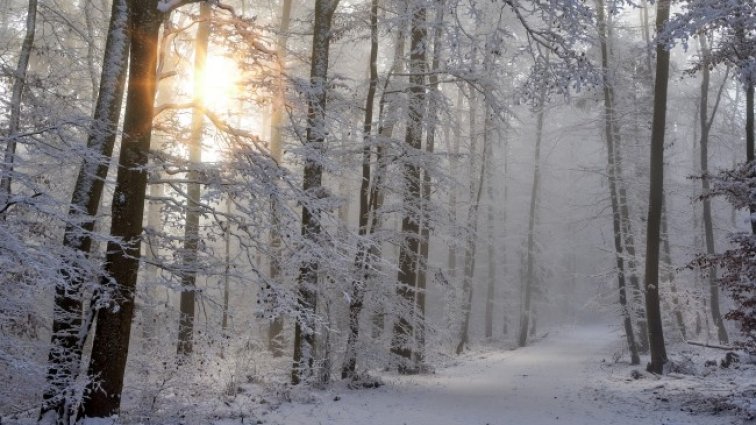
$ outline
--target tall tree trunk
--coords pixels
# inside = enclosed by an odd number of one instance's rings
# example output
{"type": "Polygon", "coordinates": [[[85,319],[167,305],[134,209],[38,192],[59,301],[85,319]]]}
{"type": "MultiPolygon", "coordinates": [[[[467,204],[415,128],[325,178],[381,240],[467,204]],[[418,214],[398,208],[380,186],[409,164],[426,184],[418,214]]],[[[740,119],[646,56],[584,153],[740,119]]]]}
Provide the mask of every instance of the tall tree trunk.
{"type": "Polygon", "coordinates": [[[195,41],[193,102],[195,106],[192,113],[191,131],[188,149],[190,171],[186,174],[188,179],[184,236],[182,275],[182,291],[180,295],[180,313],[177,349],[177,354],[181,357],[193,352],[193,335],[195,312],[195,299],[198,251],[200,238],[199,231],[201,188],[200,184],[202,160],[202,136],[204,124],[204,82],[212,12],[210,4],[201,1],[199,19],[195,41]]]}
{"type": "Polygon", "coordinates": [[[129,4],[131,37],[129,83],[117,179],[113,198],[111,236],[121,242],[108,242],[105,272],[107,277],[103,282],[99,298],[95,302],[97,309],[97,321],[88,373],[90,381],[86,390],[89,395],[82,403],[80,413],[81,418],[104,418],[117,415],[119,411],[134,308],[134,293],[139,265],[147,173],[146,168],[149,151],[155,98],[158,37],[163,14],[158,11],[157,0],[131,0],[129,4]]]}
{"type": "Polygon", "coordinates": [[[617,179],[618,175],[616,145],[617,125],[614,106],[614,90],[612,78],[609,69],[609,34],[605,12],[605,6],[603,0],[597,0],[597,25],[601,54],[603,81],[604,103],[605,137],[607,145],[608,167],[608,177],[612,210],[612,218],[614,237],[615,256],[617,269],[619,300],[626,337],[631,356],[631,364],[639,364],[640,360],[633,330],[631,314],[628,303],[622,242],[622,212],[619,203],[619,199],[617,179]]]}
{"type": "MultiPolygon", "coordinates": [[[[712,119],[709,118],[708,103],[708,96],[710,81],[710,73],[709,69],[710,59],[710,52],[705,33],[701,33],[698,37],[702,60],[702,76],[699,111],[700,132],[700,162],[702,175],[702,189],[704,194],[708,194],[710,187],[708,176],[708,143],[712,119]]],[[[708,278],[710,297],[710,309],[713,322],[717,328],[719,341],[723,344],[728,343],[728,337],[720,311],[719,300],[719,290],[715,268],[708,268],[708,278]]],[[[710,198],[704,197],[703,202],[703,223],[704,227],[706,251],[708,255],[714,255],[715,251],[710,198]]]]}
{"type": "MultiPolygon", "coordinates": [[[[657,58],[654,97],[654,110],[652,126],[650,157],[649,207],[647,225],[647,239],[645,277],[645,295],[649,345],[652,360],[648,366],[648,370],[655,373],[661,373],[664,365],[667,361],[663,332],[659,298],[659,261],[660,227],[663,194],[664,174],[664,143],[666,123],[667,94],[669,73],[669,53],[663,40],[657,40],[656,45],[656,54],[657,58]]],[[[657,7],[656,31],[661,34],[669,17],[670,0],[658,0],[657,7]]]]}
{"type": "MultiPolygon", "coordinates": [[[[370,209],[370,192],[371,178],[373,109],[378,82],[378,72],[377,67],[379,34],[378,29],[378,0],[372,0],[370,24],[371,32],[371,45],[369,63],[370,73],[363,126],[362,177],[360,192],[359,235],[363,238],[376,229],[369,228],[371,214],[377,214],[370,209]]],[[[342,379],[352,379],[356,378],[357,353],[356,348],[359,336],[359,321],[364,303],[364,297],[372,266],[371,253],[375,251],[372,242],[360,242],[355,260],[356,270],[358,277],[353,283],[349,309],[349,330],[345,358],[341,373],[342,379]]]]}
{"type": "MultiPolygon", "coordinates": [[[[129,14],[126,0],[118,0],[113,2],[100,80],[99,93],[87,142],[88,152],[81,167],[75,184],[69,209],[70,220],[65,229],[63,245],[88,256],[92,246],[92,234],[115,141],[121,108],[128,57],[129,42],[128,25],[129,14]]],[[[47,386],[43,395],[43,403],[40,412],[40,420],[50,424],[53,413],[57,424],[68,424],[73,415],[74,401],[70,399],[74,390],[72,386],[78,373],[87,328],[91,323],[82,323],[83,285],[87,275],[79,268],[85,265],[71,264],[71,270],[62,270],[63,278],[55,289],[51,345],[48,358],[47,386]]]]}
{"type": "MultiPolygon", "coordinates": [[[[412,160],[422,150],[422,140],[425,105],[426,101],[425,86],[427,34],[426,21],[427,7],[423,5],[411,4],[411,27],[410,71],[408,94],[409,100],[407,123],[405,138],[405,148],[409,155],[405,155],[404,174],[404,215],[402,221],[402,232],[404,240],[400,247],[398,280],[396,292],[405,307],[414,306],[417,288],[417,273],[419,261],[419,248],[420,224],[417,216],[421,201],[421,166],[412,160]]],[[[394,323],[391,349],[392,353],[402,358],[402,362],[399,366],[400,373],[417,373],[417,364],[413,364],[415,360],[413,353],[414,326],[423,327],[422,318],[418,319],[414,314],[401,314],[394,323]]]]}
{"type": "Polygon", "coordinates": [[[19,131],[21,110],[30,58],[32,52],[36,27],[37,0],[29,0],[27,12],[25,33],[14,74],[14,80],[11,92],[10,113],[2,173],[0,180],[0,206],[6,205],[10,201],[17,142],[15,137],[19,131]]]}
{"type": "MultiPolygon", "coordinates": [[[[395,90],[391,87],[394,80],[393,76],[404,68],[404,55],[406,32],[406,25],[400,23],[395,44],[393,62],[389,73],[386,77],[379,102],[376,156],[376,170],[373,174],[374,181],[371,185],[369,201],[371,214],[371,229],[378,230],[382,224],[381,216],[377,213],[383,205],[384,197],[383,189],[387,166],[390,159],[386,154],[387,148],[391,143],[395,127],[398,122],[398,117],[395,112],[395,107],[400,98],[398,94],[401,90],[395,90]]],[[[385,325],[385,318],[386,312],[384,303],[380,300],[373,315],[372,339],[378,339],[383,332],[385,325]]],[[[375,244],[375,258],[377,262],[382,256],[381,244],[375,244]]]]}
{"type": "MultiPolygon", "coordinates": [[[[470,204],[468,208],[467,227],[467,235],[465,241],[464,274],[463,279],[463,308],[462,306],[463,320],[460,338],[455,351],[459,356],[469,344],[469,333],[473,293],[473,280],[476,263],[477,231],[479,219],[479,207],[482,194],[486,170],[486,164],[485,160],[486,156],[490,154],[487,138],[484,138],[484,145],[482,150],[482,154],[480,172],[478,176],[471,175],[470,189],[471,189],[470,204]]],[[[471,162],[471,170],[475,170],[475,161],[476,151],[474,150],[475,144],[472,144],[470,154],[471,162]]],[[[474,131],[474,126],[470,128],[474,131]]]]}
{"type": "MultiPolygon", "coordinates": [[[[452,185],[449,195],[450,225],[452,232],[452,241],[449,245],[448,251],[447,268],[449,271],[449,282],[455,284],[457,277],[457,253],[455,241],[458,233],[457,224],[457,208],[458,204],[457,197],[457,189],[456,185],[452,185]]],[[[461,136],[460,125],[455,125],[453,129],[453,144],[450,150],[449,161],[449,169],[451,177],[457,175],[460,152],[461,136]]],[[[458,118],[462,116],[463,92],[461,87],[457,87],[456,114],[458,118]]]]}
{"type": "MultiPolygon", "coordinates": [[[[292,4],[292,0],[283,0],[278,35],[276,41],[276,48],[277,78],[272,105],[271,118],[271,132],[270,153],[273,159],[280,164],[283,158],[283,129],[284,119],[286,78],[285,71],[286,65],[287,45],[292,4]]],[[[280,276],[281,240],[277,211],[279,207],[278,202],[275,198],[271,198],[272,222],[270,233],[270,242],[272,254],[270,261],[270,279],[275,282],[280,276]]],[[[282,333],[283,329],[283,317],[278,315],[272,318],[268,331],[268,348],[275,358],[283,355],[282,333]]]]}
{"type": "MultiPolygon", "coordinates": [[[[428,112],[426,142],[425,150],[430,156],[434,154],[438,120],[437,108],[440,103],[439,81],[437,72],[439,71],[441,58],[444,12],[445,0],[436,0],[436,11],[434,24],[433,45],[433,55],[429,79],[428,112]]],[[[424,320],[426,308],[427,273],[428,267],[430,234],[431,228],[429,221],[431,190],[431,174],[429,169],[423,168],[422,193],[421,228],[417,285],[416,300],[416,306],[417,314],[420,320],[424,320]]],[[[425,338],[424,327],[418,327],[415,332],[417,349],[415,353],[417,364],[422,364],[424,360],[425,338]]]]}
{"type": "MultiPolygon", "coordinates": [[[[485,305],[484,321],[485,337],[490,340],[493,336],[493,319],[495,303],[496,288],[496,240],[495,235],[496,233],[494,205],[493,176],[493,149],[490,149],[489,153],[484,160],[486,163],[486,185],[487,199],[489,203],[487,207],[488,231],[488,238],[487,242],[488,254],[488,271],[487,275],[488,281],[485,305]]],[[[486,124],[485,140],[484,145],[488,146],[490,142],[493,129],[492,123],[486,124]]],[[[494,113],[493,109],[488,106],[486,108],[486,120],[491,121],[494,113]]],[[[502,214],[501,221],[502,225],[505,223],[506,215],[502,214]]]]}
{"type": "MultiPolygon", "coordinates": [[[[308,108],[306,138],[306,147],[312,151],[305,160],[303,180],[303,192],[314,194],[321,190],[323,172],[321,155],[326,136],[326,113],[329,52],[332,35],[331,28],[333,15],[340,0],[316,0],[310,75],[310,92],[307,97],[308,108]]],[[[298,306],[300,316],[295,326],[293,364],[291,376],[292,382],[295,385],[314,376],[315,322],[319,265],[317,261],[311,260],[302,264],[299,275],[298,306]]],[[[302,210],[301,234],[306,241],[314,246],[318,245],[321,232],[320,211],[305,205],[302,210]]]]}
{"type": "MultiPolygon", "coordinates": [[[[745,86],[746,94],[746,141],[747,153],[746,158],[749,163],[755,160],[754,149],[756,134],[754,131],[754,113],[754,82],[750,82],[745,86]]],[[[750,216],[749,220],[751,224],[752,233],[756,234],[756,205],[750,205],[750,216]]]]}
{"type": "Polygon", "coordinates": [[[535,288],[535,230],[537,209],[540,181],[540,153],[543,136],[545,113],[546,89],[547,88],[543,87],[539,97],[539,110],[537,114],[535,151],[534,158],[534,168],[529,211],[528,238],[527,242],[526,263],[526,270],[524,294],[524,299],[521,313],[519,334],[518,339],[518,345],[523,348],[527,343],[530,317],[531,319],[532,294],[535,288]]]}

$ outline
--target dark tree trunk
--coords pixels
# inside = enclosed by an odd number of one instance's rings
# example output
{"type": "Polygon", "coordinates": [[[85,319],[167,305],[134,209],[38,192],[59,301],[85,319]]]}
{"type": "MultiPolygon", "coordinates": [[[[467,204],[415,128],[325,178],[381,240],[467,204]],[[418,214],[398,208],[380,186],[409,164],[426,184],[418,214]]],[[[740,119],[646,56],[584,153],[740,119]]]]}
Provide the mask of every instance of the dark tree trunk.
{"type": "MultiPolygon", "coordinates": [[[[410,56],[409,99],[405,147],[409,155],[405,156],[407,161],[404,165],[404,205],[405,211],[402,223],[402,232],[404,240],[400,247],[398,280],[396,292],[405,307],[414,306],[417,288],[417,274],[419,259],[419,245],[420,227],[417,215],[421,200],[421,166],[412,160],[422,149],[422,141],[425,101],[426,44],[427,40],[426,15],[428,9],[424,6],[411,5],[412,29],[410,56]]],[[[400,357],[402,362],[399,366],[400,373],[414,373],[418,371],[413,352],[414,326],[423,327],[422,319],[416,320],[413,314],[401,314],[394,323],[391,349],[392,353],[400,357]]]]}
{"type": "MultiPolygon", "coordinates": [[[[119,0],[113,2],[97,101],[87,141],[87,153],[76,180],[68,213],[70,221],[65,230],[63,245],[86,255],[90,253],[95,222],[114,146],[123,96],[125,78],[128,61],[128,13],[126,0],[119,0]]],[[[57,424],[68,424],[73,415],[74,403],[70,398],[74,390],[71,386],[78,374],[87,327],[92,323],[82,323],[83,291],[86,275],[80,264],[70,264],[71,269],[61,271],[64,278],[55,288],[55,300],[50,351],[48,357],[47,387],[43,395],[43,403],[40,413],[40,420],[50,412],[55,412],[57,424]]]]}
{"type": "MultiPolygon", "coordinates": [[[[664,143],[666,123],[666,114],[669,71],[669,53],[663,41],[656,41],[656,54],[657,58],[654,97],[654,110],[652,126],[650,157],[650,175],[649,206],[647,224],[647,239],[645,277],[645,295],[649,345],[651,357],[651,361],[648,366],[648,370],[655,373],[662,373],[663,366],[667,361],[663,332],[659,298],[659,264],[660,228],[663,192],[664,172],[664,143]]],[[[656,30],[661,34],[669,17],[670,0],[658,0],[657,7],[656,30]]]]}
{"type": "MultiPolygon", "coordinates": [[[[310,78],[311,91],[308,95],[308,111],[306,137],[306,148],[313,150],[305,161],[303,180],[303,191],[314,195],[321,191],[323,170],[320,157],[326,137],[326,112],[328,64],[330,44],[332,36],[331,28],[333,14],[340,0],[316,0],[310,78]]],[[[319,264],[315,261],[303,263],[300,269],[298,306],[300,317],[295,326],[293,364],[291,376],[293,385],[314,377],[315,321],[319,264]]],[[[321,232],[320,211],[305,205],[302,210],[301,232],[304,239],[314,246],[318,245],[321,232]]]]}
{"type": "Polygon", "coordinates": [[[134,296],[141,252],[141,239],[147,177],[147,165],[154,110],[158,37],[163,15],[158,11],[157,0],[132,0],[130,4],[131,34],[129,83],[117,179],[113,198],[111,236],[122,241],[108,243],[105,270],[107,278],[103,280],[97,303],[97,321],[88,373],[91,382],[87,385],[88,396],[81,405],[80,416],[84,418],[103,418],[117,415],[119,411],[134,308],[134,296]]]}
{"type": "Polygon", "coordinates": [[[193,352],[193,335],[195,312],[196,271],[200,238],[199,231],[201,187],[199,180],[201,176],[201,168],[202,139],[204,116],[203,104],[204,98],[203,88],[212,13],[210,4],[201,1],[199,19],[195,41],[193,102],[195,106],[192,115],[190,142],[188,147],[190,171],[186,174],[188,179],[184,236],[182,281],[182,291],[180,295],[180,313],[178,333],[177,354],[181,357],[193,352]]]}

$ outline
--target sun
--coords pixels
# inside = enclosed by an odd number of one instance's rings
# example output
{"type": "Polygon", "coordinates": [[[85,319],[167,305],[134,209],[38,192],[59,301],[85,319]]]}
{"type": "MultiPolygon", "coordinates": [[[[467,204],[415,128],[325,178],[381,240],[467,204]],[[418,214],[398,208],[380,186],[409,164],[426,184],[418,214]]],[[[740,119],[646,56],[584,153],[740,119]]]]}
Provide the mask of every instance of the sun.
{"type": "Polygon", "coordinates": [[[239,71],[237,64],[230,58],[223,56],[208,55],[201,81],[201,98],[205,107],[218,114],[223,114],[229,111],[232,107],[237,96],[239,71]]]}
{"type": "MultiPolygon", "coordinates": [[[[195,87],[194,76],[190,75],[186,80],[190,94],[198,89],[200,93],[193,93],[192,97],[198,97],[202,106],[224,120],[228,120],[234,109],[238,107],[239,73],[239,69],[235,61],[226,56],[208,54],[203,72],[200,78],[200,84],[195,87]]],[[[202,138],[202,162],[219,162],[222,158],[222,150],[217,136],[211,132],[209,137],[202,138]]],[[[211,125],[206,120],[204,125],[211,125]]]]}

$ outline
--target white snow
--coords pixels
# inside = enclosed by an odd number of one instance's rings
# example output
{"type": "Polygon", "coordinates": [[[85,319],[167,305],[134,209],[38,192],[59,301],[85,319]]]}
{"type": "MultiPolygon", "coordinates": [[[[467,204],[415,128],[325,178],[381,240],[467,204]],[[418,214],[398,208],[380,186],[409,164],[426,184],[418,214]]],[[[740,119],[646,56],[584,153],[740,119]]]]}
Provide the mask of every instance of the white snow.
{"type": "Polygon", "coordinates": [[[552,424],[588,425],[627,424],[639,425],[732,424],[739,420],[733,412],[716,415],[700,411],[688,412],[684,404],[659,400],[658,391],[668,380],[680,381],[684,378],[657,377],[646,374],[639,380],[630,379],[630,370],[641,368],[613,362],[614,353],[621,347],[621,335],[607,326],[563,328],[530,347],[504,352],[474,353],[463,358],[459,364],[426,376],[384,377],[387,385],[378,389],[352,390],[335,390],[320,395],[321,400],[309,404],[285,403],[262,418],[265,424],[396,425],[529,425],[552,424]]]}

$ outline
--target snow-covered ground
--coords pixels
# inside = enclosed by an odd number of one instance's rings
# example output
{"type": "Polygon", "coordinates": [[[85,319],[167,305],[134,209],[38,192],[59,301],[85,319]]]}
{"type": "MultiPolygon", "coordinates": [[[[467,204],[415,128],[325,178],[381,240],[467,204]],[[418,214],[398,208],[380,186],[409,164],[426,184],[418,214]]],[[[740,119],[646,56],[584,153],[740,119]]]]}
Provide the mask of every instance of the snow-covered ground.
{"type": "Polygon", "coordinates": [[[457,365],[438,371],[433,375],[384,378],[388,384],[380,388],[360,390],[335,389],[319,395],[311,403],[283,403],[258,419],[267,424],[392,425],[525,425],[558,424],[590,425],[595,424],[669,425],[698,424],[716,425],[748,422],[746,413],[732,409],[716,413],[717,408],[707,409],[698,387],[705,385],[724,388],[728,391],[747,391],[747,385],[756,386],[756,372],[752,366],[733,374],[741,377],[740,382],[728,384],[732,377],[717,371],[707,378],[675,374],[661,378],[645,374],[637,380],[631,377],[632,366],[612,361],[622,336],[606,326],[567,328],[552,332],[544,339],[527,348],[501,352],[480,352],[468,354],[457,365]]]}
{"type": "MultiPolygon", "coordinates": [[[[340,382],[325,391],[263,382],[244,384],[237,395],[218,397],[218,391],[208,387],[182,402],[179,398],[164,394],[158,408],[140,417],[132,403],[123,421],[128,424],[191,425],[240,425],[245,424],[286,425],[526,425],[693,425],[756,424],[756,365],[744,362],[723,369],[719,364],[726,351],[683,344],[669,347],[674,366],[671,373],[661,377],[645,373],[642,367],[630,366],[621,355],[623,334],[607,325],[565,327],[554,330],[528,347],[514,350],[490,347],[480,347],[431,374],[415,376],[383,375],[384,386],[372,389],[350,389],[340,382]]],[[[33,416],[23,420],[0,417],[0,423],[34,424],[33,416]]]]}

